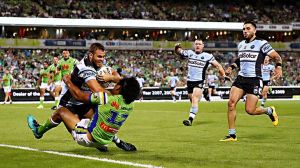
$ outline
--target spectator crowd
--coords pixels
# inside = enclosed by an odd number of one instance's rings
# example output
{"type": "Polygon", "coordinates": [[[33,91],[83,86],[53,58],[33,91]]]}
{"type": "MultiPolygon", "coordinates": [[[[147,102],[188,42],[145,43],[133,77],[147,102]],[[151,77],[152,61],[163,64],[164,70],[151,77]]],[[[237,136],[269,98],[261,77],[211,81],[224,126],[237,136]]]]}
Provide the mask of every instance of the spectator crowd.
{"type": "MultiPolygon", "coordinates": [[[[173,72],[179,77],[180,81],[179,86],[185,86],[186,82],[187,64],[186,60],[182,60],[179,56],[175,55],[173,51],[155,50],[111,50],[106,52],[106,64],[119,71],[122,75],[137,76],[137,75],[142,76],[145,80],[144,86],[168,87],[167,79],[171,72],[173,72]]],[[[17,49],[10,49],[6,50],[0,50],[0,80],[2,77],[3,73],[6,68],[9,69],[15,80],[15,88],[32,88],[36,87],[36,82],[38,78],[38,74],[44,60],[48,60],[51,64],[53,55],[61,52],[60,50],[38,49],[31,50],[23,49],[15,50],[17,49]]],[[[300,58],[298,52],[280,52],[284,63],[283,66],[283,73],[284,78],[273,83],[273,85],[296,86],[296,85],[300,86],[300,72],[298,71],[300,68],[300,58]]],[[[214,51],[212,53],[215,57],[225,68],[233,62],[237,55],[235,52],[222,52],[214,51]]],[[[70,50],[71,56],[79,60],[86,54],[86,50],[70,50]]],[[[228,86],[231,84],[221,80],[218,84],[220,86],[228,86]]]]}
{"type": "Polygon", "coordinates": [[[150,0],[143,0],[139,1],[133,0],[103,0],[99,1],[93,0],[24,0],[8,0],[0,2],[0,16],[25,17],[43,17],[66,18],[99,19],[103,18],[108,19],[140,19],[159,20],[192,21],[219,22],[241,22],[246,19],[250,19],[260,23],[268,24],[273,23],[289,23],[299,21],[299,13],[300,2],[296,0],[283,1],[265,0],[245,1],[247,0],[227,0],[223,1],[219,0],[203,0],[199,1],[193,0],[182,1],[176,0],[160,0],[156,1],[150,0]]]}

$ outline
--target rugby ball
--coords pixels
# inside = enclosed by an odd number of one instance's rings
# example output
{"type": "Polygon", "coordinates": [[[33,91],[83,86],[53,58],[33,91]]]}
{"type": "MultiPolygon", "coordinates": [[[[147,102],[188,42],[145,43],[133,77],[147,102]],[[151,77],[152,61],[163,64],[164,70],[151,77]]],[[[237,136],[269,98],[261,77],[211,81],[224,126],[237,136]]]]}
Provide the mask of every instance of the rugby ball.
{"type": "MultiPolygon", "coordinates": [[[[107,74],[112,75],[112,68],[108,66],[102,66],[97,72],[97,76],[105,75],[107,74]]],[[[103,88],[105,88],[109,87],[109,86],[111,82],[106,82],[102,80],[100,79],[102,78],[97,78],[98,81],[103,88]]]]}

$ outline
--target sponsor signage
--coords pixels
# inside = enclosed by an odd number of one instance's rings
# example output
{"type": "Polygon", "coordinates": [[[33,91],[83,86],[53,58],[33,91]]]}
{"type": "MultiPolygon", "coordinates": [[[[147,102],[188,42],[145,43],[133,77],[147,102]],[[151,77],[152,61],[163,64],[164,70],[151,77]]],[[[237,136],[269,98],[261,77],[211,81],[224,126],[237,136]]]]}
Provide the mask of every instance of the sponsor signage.
{"type": "Polygon", "coordinates": [[[86,47],[86,40],[45,40],[44,43],[45,46],[61,46],[72,47],[70,46],[75,47],[86,47]]]}
{"type": "MultiPolygon", "coordinates": [[[[170,88],[165,88],[152,87],[148,88],[144,88],[142,92],[143,94],[143,99],[146,100],[172,100],[171,95],[170,88]]],[[[39,98],[40,94],[37,90],[33,89],[12,89],[12,97],[13,101],[39,101],[39,98]]],[[[272,91],[268,94],[268,98],[274,98],[272,99],[281,98],[291,98],[295,95],[300,95],[300,87],[285,87],[275,86],[277,87],[272,87],[272,91]]],[[[221,87],[217,88],[217,90],[218,94],[224,99],[228,99],[229,95],[230,87],[221,87]]],[[[181,87],[182,88],[177,88],[176,92],[181,95],[182,100],[183,99],[188,99],[188,93],[186,89],[181,87]]],[[[49,92],[45,92],[45,100],[48,101],[53,101],[54,99],[50,96],[49,92]]],[[[0,101],[4,102],[4,95],[3,88],[0,92],[0,101]]]]}

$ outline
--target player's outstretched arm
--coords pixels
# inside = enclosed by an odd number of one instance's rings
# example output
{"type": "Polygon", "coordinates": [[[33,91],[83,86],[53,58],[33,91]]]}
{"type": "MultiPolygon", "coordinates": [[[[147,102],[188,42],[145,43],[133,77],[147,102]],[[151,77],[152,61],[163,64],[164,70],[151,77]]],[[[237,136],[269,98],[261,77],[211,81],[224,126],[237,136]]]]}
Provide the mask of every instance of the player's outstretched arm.
{"type": "Polygon", "coordinates": [[[220,76],[226,80],[231,81],[232,81],[230,77],[226,75],[225,71],[221,64],[217,61],[216,60],[212,62],[212,66],[213,64],[219,71],[220,76]]]}
{"type": "Polygon", "coordinates": [[[91,94],[87,93],[86,93],[80,90],[77,86],[73,84],[71,80],[71,76],[69,75],[65,75],[63,78],[64,81],[73,97],[77,100],[87,103],[88,103],[89,99],[89,95],[91,94]]]}
{"type": "Polygon", "coordinates": [[[277,78],[282,77],[282,60],[279,54],[274,50],[274,51],[269,54],[268,54],[270,58],[273,58],[271,59],[275,60],[276,66],[275,64],[274,76],[277,78]]]}

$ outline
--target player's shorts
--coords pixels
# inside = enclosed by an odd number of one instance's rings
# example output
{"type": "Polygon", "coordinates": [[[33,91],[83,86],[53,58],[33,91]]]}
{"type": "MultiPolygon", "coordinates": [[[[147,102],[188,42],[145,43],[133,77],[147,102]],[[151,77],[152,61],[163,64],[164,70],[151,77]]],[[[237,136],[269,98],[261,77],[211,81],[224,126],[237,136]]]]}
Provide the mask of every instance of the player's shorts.
{"type": "Polygon", "coordinates": [[[91,108],[94,109],[94,113],[95,112],[95,108],[97,108],[97,105],[90,105],[86,104],[78,105],[68,104],[64,104],[60,102],[60,105],[66,108],[70,111],[75,114],[77,114],[80,119],[85,118],[85,116],[84,118],[85,114],[87,114],[91,108]]]}
{"type": "Polygon", "coordinates": [[[269,80],[265,81],[263,81],[263,87],[266,86],[270,86],[271,85],[271,81],[269,80]]]}
{"type": "Polygon", "coordinates": [[[4,86],[3,89],[5,93],[10,93],[11,91],[11,86],[4,86]]]}
{"type": "Polygon", "coordinates": [[[176,87],[171,87],[170,89],[171,91],[175,91],[176,93],[176,87]]]}
{"type": "Polygon", "coordinates": [[[40,88],[43,89],[47,89],[45,90],[50,91],[50,87],[52,86],[50,86],[46,83],[41,83],[40,88]]]}
{"type": "Polygon", "coordinates": [[[56,82],[51,84],[50,87],[50,91],[54,91],[56,87],[61,86],[61,81],[56,81],[56,82]]]}
{"type": "Polygon", "coordinates": [[[193,93],[193,89],[196,88],[194,87],[202,89],[203,87],[203,81],[187,81],[187,90],[189,94],[193,93]]]}
{"type": "Polygon", "coordinates": [[[68,88],[66,84],[62,81],[61,84],[62,89],[61,90],[60,97],[62,97],[68,90],[68,88]]]}
{"type": "Polygon", "coordinates": [[[215,85],[208,85],[208,89],[209,88],[215,89],[215,85]]]}
{"type": "Polygon", "coordinates": [[[236,79],[232,85],[245,91],[246,94],[249,94],[260,95],[262,91],[262,85],[263,87],[262,80],[262,79],[255,77],[243,77],[239,75],[236,79]]]}
{"type": "Polygon", "coordinates": [[[90,120],[91,119],[83,119],[77,123],[75,127],[72,131],[71,133],[73,137],[74,140],[80,145],[87,147],[100,147],[107,146],[96,142],[89,140],[88,136],[87,138],[88,128],[87,130],[90,120]]]}

